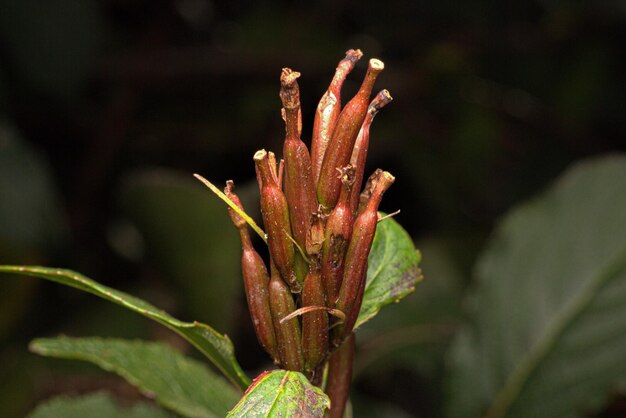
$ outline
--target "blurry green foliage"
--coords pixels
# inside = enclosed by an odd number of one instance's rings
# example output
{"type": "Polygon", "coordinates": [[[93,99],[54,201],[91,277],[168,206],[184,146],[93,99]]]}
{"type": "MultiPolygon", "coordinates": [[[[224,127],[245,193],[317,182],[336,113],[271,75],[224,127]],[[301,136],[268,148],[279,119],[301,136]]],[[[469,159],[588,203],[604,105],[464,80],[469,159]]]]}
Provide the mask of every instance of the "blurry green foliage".
{"type": "Polygon", "coordinates": [[[51,248],[60,248],[66,232],[54,179],[47,158],[21,137],[18,129],[6,120],[0,120],[0,190],[2,194],[0,201],[0,257],[5,260],[35,260],[39,254],[43,254],[51,248]]]}
{"type": "Polygon", "coordinates": [[[241,299],[240,246],[238,234],[228,219],[226,206],[192,176],[162,171],[138,173],[129,179],[120,196],[120,206],[142,236],[151,263],[175,282],[181,290],[190,314],[224,331],[234,329],[234,321],[239,319],[234,313],[241,299]]]}
{"type": "Polygon", "coordinates": [[[468,296],[468,324],[456,337],[450,356],[447,409],[450,417],[485,416],[491,418],[541,416],[577,416],[596,411],[606,404],[607,398],[626,378],[624,355],[626,351],[626,245],[626,155],[591,160],[572,167],[546,191],[510,212],[499,225],[476,266],[474,286],[468,296]]]}
{"type": "Polygon", "coordinates": [[[86,417],[95,418],[165,418],[170,417],[170,415],[151,405],[144,402],[138,402],[130,407],[126,406],[121,406],[107,392],[96,392],[96,393],[75,397],[62,396],[54,398],[39,406],[29,415],[29,418],[82,418],[86,417]]]}

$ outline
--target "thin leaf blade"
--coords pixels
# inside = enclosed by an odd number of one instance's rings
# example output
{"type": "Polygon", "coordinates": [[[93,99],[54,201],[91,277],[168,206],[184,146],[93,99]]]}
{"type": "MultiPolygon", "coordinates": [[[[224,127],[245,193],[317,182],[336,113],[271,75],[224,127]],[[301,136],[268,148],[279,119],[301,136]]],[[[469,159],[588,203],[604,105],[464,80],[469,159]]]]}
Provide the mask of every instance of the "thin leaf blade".
{"type": "Polygon", "coordinates": [[[471,322],[457,338],[451,352],[449,378],[449,417],[475,417],[581,416],[602,407],[612,390],[626,379],[626,364],[623,360],[626,347],[626,156],[615,156],[579,164],[565,174],[547,192],[511,212],[500,225],[477,265],[476,284],[469,301],[471,322]]]}
{"type": "Polygon", "coordinates": [[[376,315],[382,307],[392,303],[396,303],[415,290],[416,284],[423,278],[419,266],[421,259],[421,254],[415,247],[409,234],[392,218],[387,218],[378,224],[368,260],[367,280],[360,312],[355,326],[355,330],[376,315]]]}
{"type": "Polygon", "coordinates": [[[41,355],[58,358],[82,360],[95,364],[103,369],[119,375],[147,396],[156,399],[161,405],[183,416],[191,418],[211,418],[224,416],[238,400],[239,396],[236,390],[223,379],[213,373],[201,363],[185,356],[162,344],[137,340],[131,341],[121,339],[81,338],[59,337],[33,340],[30,345],[31,351],[41,355]]]}
{"type": "Polygon", "coordinates": [[[242,389],[246,389],[250,381],[236,361],[233,344],[226,335],[222,335],[206,324],[195,322],[191,323],[178,320],[167,313],[140,299],[125,293],[103,285],[80,274],[70,270],[31,266],[16,266],[4,265],[0,267],[0,272],[37,277],[49,280],[85,291],[127,308],[151,319],[169,328],[187,340],[201,352],[234,384],[242,389]]]}
{"type": "Polygon", "coordinates": [[[257,377],[239,402],[227,416],[229,418],[255,418],[288,417],[294,416],[315,418],[324,416],[324,411],[330,407],[330,401],[320,388],[312,385],[302,373],[284,370],[277,370],[263,373],[257,377]]]}

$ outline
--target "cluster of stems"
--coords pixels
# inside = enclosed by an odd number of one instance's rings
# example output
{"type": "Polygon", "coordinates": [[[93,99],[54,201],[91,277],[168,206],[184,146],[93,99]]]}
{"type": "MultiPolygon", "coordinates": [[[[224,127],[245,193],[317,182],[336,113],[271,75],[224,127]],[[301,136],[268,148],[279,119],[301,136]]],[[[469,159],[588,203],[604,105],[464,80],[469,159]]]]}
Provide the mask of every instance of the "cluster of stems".
{"type": "Polygon", "coordinates": [[[388,90],[383,90],[370,101],[375,80],[384,67],[383,61],[370,59],[362,85],[354,97],[342,108],[341,89],[346,78],[362,55],[361,50],[349,50],[337,66],[334,77],[316,108],[310,151],[301,138],[301,113],[298,80],[300,73],[284,68],[280,78],[280,96],[286,131],[283,149],[283,159],[278,162],[273,153],[262,150],[256,152],[254,158],[261,195],[261,210],[270,257],[269,268],[253,247],[243,209],[230,180],[223,192],[230,201],[229,214],[241,237],[242,251],[241,264],[250,315],[260,344],[280,367],[304,373],[313,383],[324,387],[331,400],[330,417],[342,417],[347,399],[351,377],[355,341],[353,332],[365,290],[368,258],[378,221],[378,208],[384,193],[395,180],[392,175],[379,169],[372,174],[362,189],[371,124],[378,111],[392,100],[388,90]]]}

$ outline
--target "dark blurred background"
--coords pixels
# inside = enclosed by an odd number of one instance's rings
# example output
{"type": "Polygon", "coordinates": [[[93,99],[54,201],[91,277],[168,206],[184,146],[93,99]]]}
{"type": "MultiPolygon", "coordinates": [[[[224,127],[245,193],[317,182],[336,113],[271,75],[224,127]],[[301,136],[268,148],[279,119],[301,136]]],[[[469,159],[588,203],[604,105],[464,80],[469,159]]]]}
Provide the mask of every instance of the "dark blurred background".
{"type": "MultiPolygon", "coordinates": [[[[0,263],[63,266],[147,299],[184,320],[200,319],[232,337],[240,363],[253,374],[269,365],[251,330],[240,282],[238,241],[222,204],[190,175],[198,172],[218,184],[233,177],[249,211],[258,210],[252,155],[259,148],[281,151],[283,132],[278,94],[280,68],[288,66],[301,72],[305,141],[309,141],[314,109],[345,50],[359,47],[366,54],[344,86],[344,104],[359,87],[368,58],[379,57],[387,65],[376,86],[389,89],[395,101],[381,112],[373,125],[368,170],[382,167],[398,177],[381,208],[387,212],[402,209],[396,219],[410,232],[424,255],[425,282],[403,303],[383,310],[361,333],[353,399],[356,416],[440,416],[444,349],[458,322],[460,297],[471,276],[471,267],[496,220],[510,207],[542,189],[570,163],[589,156],[626,149],[624,109],[625,7],[622,1],[430,1],[292,2],[181,0],[1,0],[0,5],[0,263]]],[[[37,357],[26,350],[32,337],[65,334],[80,336],[101,335],[165,340],[192,354],[192,350],[166,330],[120,308],[58,285],[7,276],[0,279],[0,416],[21,417],[38,402],[57,393],[83,393],[105,387],[123,399],[135,400],[139,394],[120,380],[88,366],[37,357]]]]}

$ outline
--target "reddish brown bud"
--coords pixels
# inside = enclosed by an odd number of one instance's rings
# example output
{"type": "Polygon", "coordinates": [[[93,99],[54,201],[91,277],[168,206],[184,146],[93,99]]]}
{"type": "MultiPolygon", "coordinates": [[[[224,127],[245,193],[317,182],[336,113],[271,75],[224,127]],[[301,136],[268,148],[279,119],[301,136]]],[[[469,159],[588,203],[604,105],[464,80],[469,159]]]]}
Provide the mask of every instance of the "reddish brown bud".
{"type": "Polygon", "coordinates": [[[293,292],[300,292],[301,286],[297,279],[294,269],[295,250],[290,238],[291,232],[287,202],[284,195],[277,185],[266,150],[260,150],[254,156],[254,160],[261,178],[262,187],[261,194],[261,210],[267,236],[269,250],[273,260],[281,276],[289,285],[293,292]]]}
{"type": "Polygon", "coordinates": [[[325,238],[322,250],[322,276],[327,298],[328,307],[334,307],[337,300],[338,294],[341,284],[344,268],[344,261],[346,252],[352,233],[354,218],[349,201],[351,193],[350,192],[354,182],[354,169],[350,164],[342,169],[341,176],[342,188],[339,201],[330,214],[326,223],[325,238]]]}
{"type": "MultiPolygon", "coordinates": [[[[377,210],[384,193],[396,179],[388,172],[384,172],[373,184],[372,194],[363,213],[357,217],[354,225],[352,237],[349,244],[345,260],[344,274],[337,302],[336,308],[348,314],[356,302],[359,296],[359,292],[363,287],[362,281],[366,278],[368,257],[378,222],[377,210]]],[[[351,331],[345,328],[345,322],[334,329],[335,341],[351,331]]]]}
{"type": "Polygon", "coordinates": [[[284,67],[281,76],[281,84],[280,95],[284,110],[286,129],[286,135],[283,149],[285,162],[284,185],[285,195],[288,203],[293,237],[297,244],[304,250],[306,246],[306,237],[310,227],[311,216],[315,210],[317,204],[316,202],[311,171],[311,161],[307,147],[301,139],[298,130],[298,115],[300,107],[299,90],[297,79],[301,74],[284,67]]]}
{"type": "Polygon", "coordinates": [[[370,133],[370,129],[372,122],[378,111],[392,101],[392,97],[387,90],[382,90],[376,96],[369,105],[368,110],[356,140],[351,156],[350,163],[355,169],[355,180],[350,199],[351,207],[353,212],[357,212],[358,201],[364,175],[366,159],[369,147],[370,133]]]}
{"type": "MultiPolygon", "coordinates": [[[[269,302],[269,274],[263,261],[252,245],[246,222],[233,209],[229,208],[228,212],[234,225],[239,231],[242,247],[241,265],[247,302],[254,329],[260,344],[275,360],[279,358],[269,302]]],[[[224,192],[239,208],[244,209],[237,195],[233,192],[234,184],[229,180],[224,192]]]]}
{"type": "Polygon", "coordinates": [[[318,202],[328,209],[333,208],[339,197],[341,186],[341,181],[337,176],[337,170],[349,163],[356,138],[366,115],[370,96],[376,77],[384,68],[383,61],[371,58],[365,78],[358,92],[340,113],[334,130],[322,163],[317,189],[318,202]]]}
{"type": "Polygon", "coordinates": [[[332,354],[329,360],[327,384],[325,390],[331,401],[331,406],[329,411],[325,417],[332,418],[343,418],[345,408],[349,395],[349,390],[352,378],[353,362],[355,347],[355,337],[353,332],[348,339],[332,354]]]}
{"type": "Polygon", "coordinates": [[[312,169],[315,182],[317,182],[325,152],[331,137],[341,110],[341,88],[347,76],[352,70],[357,62],[363,55],[359,49],[355,50],[351,49],[346,52],[346,57],[339,62],[332,80],[329,87],[320,100],[317,107],[314,120],[311,148],[312,169]]]}
{"type": "MultiPolygon", "coordinates": [[[[328,315],[325,310],[316,310],[302,314],[302,347],[305,361],[304,366],[309,375],[314,372],[318,365],[325,357],[328,351],[328,338],[329,326],[328,315]]],[[[325,302],[324,291],[321,279],[321,274],[318,263],[313,262],[311,266],[310,270],[305,279],[302,294],[302,306],[325,306],[325,302]]]]}
{"type": "MultiPolygon", "coordinates": [[[[230,218],[234,225],[241,234],[242,229],[247,233],[247,224],[245,220],[234,210],[229,206],[227,210],[230,218]]],[[[224,194],[238,207],[243,210],[243,206],[238,196],[234,192],[234,184],[233,180],[228,180],[224,189],[224,194]]]]}
{"type": "Polygon", "coordinates": [[[358,318],[362,304],[364,296],[364,292],[366,287],[367,270],[368,264],[366,264],[364,271],[364,275],[361,279],[359,288],[357,292],[357,298],[352,306],[346,314],[345,320],[343,322],[339,327],[338,331],[343,327],[344,335],[342,336],[340,331],[333,335],[333,344],[335,345],[339,344],[342,339],[346,334],[350,334],[354,327],[358,318]]]}
{"type": "Polygon", "coordinates": [[[285,321],[280,321],[295,311],[295,305],[290,290],[281,278],[277,268],[272,265],[270,282],[269,284],[270,306],[274,328],[277,338],[277,345],[281,366],[286,369],[296,371],[303,371],[303,360],[301,344],[301,331],[299,322],[297,317],[292,318],[285,321]]]}

